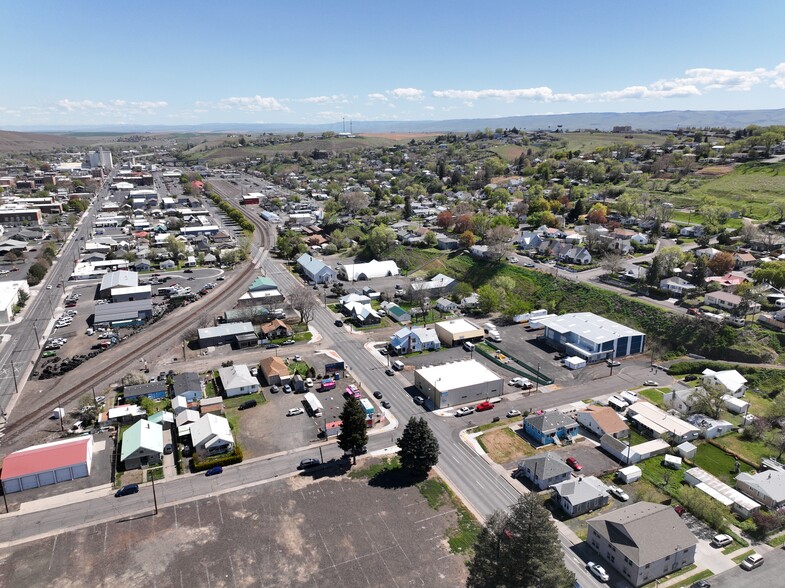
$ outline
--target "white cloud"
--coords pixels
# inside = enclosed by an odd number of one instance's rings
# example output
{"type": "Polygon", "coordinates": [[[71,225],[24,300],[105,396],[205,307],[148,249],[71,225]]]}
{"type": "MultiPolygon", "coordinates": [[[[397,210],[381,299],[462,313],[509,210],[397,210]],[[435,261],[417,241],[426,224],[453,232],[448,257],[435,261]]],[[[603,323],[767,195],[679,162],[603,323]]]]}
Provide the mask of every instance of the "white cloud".
{"type": "Polygon", "coordinates": [[[344,104],[349,103],[347,96],[343,95],[332,95],[330,96],[324,95],[320,96],[316,96],[299,99],[294,100],[297,102],[309,104],[329,104],[327,103],[344,104]]]}
{"type": "Polygon", "coordinates": [[[367,95],[368,99],[372,101],[386,102],[389,100],[388,99],[384,94],[380,93],[372,93],[367,95]]]}
{"type": "Polygon", "coordinates": [[[120,99],[115,99],[107,101],[95,101],[87,99],[81,100],[73,100],[66,98],[58,101],[56,105],[70,113],[77,112],[89,112],[99,115],[130,115],[143,113],[148,114],[153,113],[168,106],[167,101],[128,101],[120,99]]]}
{"type": "Polygon", "coordinates": [[[426,106],[425,105],[424,110],[429,111],[434,111],[435,109],[435,107],[433,106],[426,106]]]}
{"type": "Polygon", "coordinates": [[[422,100],[424,95],[424,91],[419,89],[410,87],[408,88],[398,88],[388,91],[387,94],[395,98],[401,99],[412,100],[422,100]]]}
{"type": "Polygon", "coordinates": [[[264,97],[258,95],[250,97],[232,97],[223,99],[219,101],[218,107],[225,110],[234,109],[249,111],[290,111],[290,109],[284,105],[277,99],[273,97],[264,97]]]}

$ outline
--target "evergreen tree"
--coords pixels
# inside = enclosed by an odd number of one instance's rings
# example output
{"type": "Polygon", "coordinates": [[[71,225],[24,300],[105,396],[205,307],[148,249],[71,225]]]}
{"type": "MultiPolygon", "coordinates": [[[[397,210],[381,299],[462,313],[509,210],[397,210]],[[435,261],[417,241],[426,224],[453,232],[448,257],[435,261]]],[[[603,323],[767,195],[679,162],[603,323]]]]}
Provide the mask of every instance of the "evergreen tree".
{"type": "Polygon", "coordinates": [[[411,417],[403,432],[402,436],[397,440],[401,465],[403,469],[416,474],[427,474],[432,467],[438,463],[439,453],[439,444],[424,418],[411,417]]]}
{"type": "Polygon", "coordinates": [[[658,286],[661,271],[661,267],[660,258],[656,255],[652,260],[647,272],[645,280],[648,285],[653,286],[658,286]]]}
{"type": "Polygon", "coordinates": [[[468,565],[469,573],[467,588],[565,588],[574,586],[575,576],[565,566],[557,531],[536,492],[521,496],[509,512],[497,512],[492,515],[478,537],[474,546],[474,556],[468,565]]]}
{"type": "Polygon", "coordinates": [[[406,195],[404,201],[404,211],[403,215],[405,219],[409,219],[412,215],[411,198],[409,195],[406,195]]]}
{"type": "Polygon", "coordinates": [[[705,288],[705,279],[707,275],[707,264],[704,256],[698,256],[693,266],[693,269],[691,273],[691,283],[699,289],[705,288]]]}
{"type": "Polygon", "coordinates": [[[338,446],[353,457],[354,463],[356,463],[356,454],[360,453],[367,443],[368,439],[365,413],[359,401],[355,397],[350,397],[346,401],[340,414],[341,426],[341,432],[338,436],[338,446]]]}

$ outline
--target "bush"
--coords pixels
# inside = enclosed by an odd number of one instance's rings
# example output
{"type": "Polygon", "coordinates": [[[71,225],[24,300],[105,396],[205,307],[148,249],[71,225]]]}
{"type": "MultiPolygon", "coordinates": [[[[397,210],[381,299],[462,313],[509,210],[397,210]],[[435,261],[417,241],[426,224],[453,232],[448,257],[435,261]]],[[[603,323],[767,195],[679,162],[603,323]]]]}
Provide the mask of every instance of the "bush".
{"type": "Polygon", "coordinates": [[[720,507],[715,500],[696,488],[688,487],[684,487],[679,490],[679,499],[686,509],[717,531],[722,532],[727,525],[727,520],[725,515],[730,513],[726,507],[720,507]]]}
{"type": "Polygon", "coordinates": [[[194,472],[198,472],[205,471],[216,466],[227,466],[243,462],[243,454],[239,445],[235,445],[235,449],[233,453],[224,455],[208,457],[209,458],[201,459],[195,455],[192,459],[192,468],[194,472]]]}

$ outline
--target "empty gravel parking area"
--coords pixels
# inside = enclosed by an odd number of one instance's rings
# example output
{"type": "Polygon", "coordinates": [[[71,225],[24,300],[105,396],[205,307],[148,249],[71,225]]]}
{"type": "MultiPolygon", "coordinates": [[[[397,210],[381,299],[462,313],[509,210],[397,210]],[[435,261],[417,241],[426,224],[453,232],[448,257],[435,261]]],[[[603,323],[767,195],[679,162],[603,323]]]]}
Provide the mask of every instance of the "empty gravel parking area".
{"type": "Polygon", "coordinates": [[[0,552],[0,584],[7,586],[251,586],[339,586],[349,588],[369,586],[399,588],[410,585],[446,588],[465,584],[465,570],[461,556],[449,554],[444,536],[456,522],[455,512],[446,506],[433,510],[415,487],[390,489],[344,478],[314,480],[307,474],[249,489],[225,494],[160,510],[159,516],[146,515],[119,520],[43,539],[0,552]]]}

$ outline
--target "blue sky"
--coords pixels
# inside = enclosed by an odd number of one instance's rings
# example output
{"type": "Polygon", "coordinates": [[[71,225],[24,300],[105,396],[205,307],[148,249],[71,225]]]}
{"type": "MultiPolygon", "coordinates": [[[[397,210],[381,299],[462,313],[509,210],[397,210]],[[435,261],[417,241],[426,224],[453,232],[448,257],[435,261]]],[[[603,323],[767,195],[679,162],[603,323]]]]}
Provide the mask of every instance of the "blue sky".
{"type": "Polygon", "coordinates": [[[211,122],[323,123],[346,120],[429,120],[575,112],[785,108],[785,2],[777,0],[753,2],[661,0],[647,3],[626,1],[428,1],[266,1],[138,0],[131,2],[77,0],[5,1],[0,4],[3,83],[0,93],[0,126],[114,124],[191,124],[211,122]]]}

